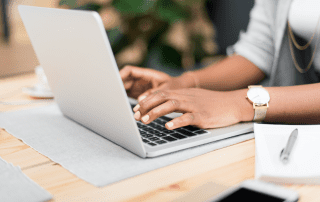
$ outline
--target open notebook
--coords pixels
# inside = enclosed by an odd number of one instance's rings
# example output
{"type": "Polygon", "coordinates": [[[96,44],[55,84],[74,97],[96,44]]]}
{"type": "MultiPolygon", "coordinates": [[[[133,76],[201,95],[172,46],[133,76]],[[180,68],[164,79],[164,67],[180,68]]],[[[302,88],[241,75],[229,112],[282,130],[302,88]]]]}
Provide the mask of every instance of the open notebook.
{"type": "Polygon", "coordinates": [[[320,125],[282,125],[260,124],[255,124],[254,128],[256,148],[256,160],[255,177],[262,180],[279,183],[311,184],[320,184],[320,125]],[[285,146],[291,133],[296,127],[298,130],[298,136],[290,156],[290,160],[288,164],[283,164],[280,160],[280,152],[285,146]]]}

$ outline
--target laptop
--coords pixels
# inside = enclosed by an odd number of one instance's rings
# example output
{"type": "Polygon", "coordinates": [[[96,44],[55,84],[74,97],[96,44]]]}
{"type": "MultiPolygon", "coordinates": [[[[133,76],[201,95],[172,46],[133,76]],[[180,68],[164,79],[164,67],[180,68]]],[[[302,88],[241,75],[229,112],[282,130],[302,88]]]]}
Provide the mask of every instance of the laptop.
{"type": "Polygon", "coordinates": [[[101,19],[98,12],[34,7],[20,5],[18,8],[24,24],[38,59],[47,77],[49,85],[55,97],[57,103],[61,111],[65,116],[104,137],[118,145],[143,158],[153,157],[228,138],[253,131],[253,123],[239,124],[220,129],[204,130],[191,126],[185,127],[171,131],[165,128],[164,124],[171,119],[173,115],[161,117],[147,125],[136,121],[133,116],[132,108],[136,101],[128,98],[120,76],[118,68],[101,19]]]}

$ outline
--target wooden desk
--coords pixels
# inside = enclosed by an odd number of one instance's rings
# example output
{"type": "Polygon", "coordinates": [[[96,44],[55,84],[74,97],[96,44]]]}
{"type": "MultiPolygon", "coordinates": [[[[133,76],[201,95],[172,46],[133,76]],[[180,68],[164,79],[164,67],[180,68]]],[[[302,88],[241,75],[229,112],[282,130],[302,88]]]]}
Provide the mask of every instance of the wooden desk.
{"type": "MultiPolygon", "coordinates": [[[[255,161],[254,156],[255,149],[254,140],[247,141],[202,155],[195,158],[178,163],[131,178],[102,188],[98,188],[80,179],[59,165],[34,150],[20,140],[0,128],[0,156],[5,160],[21,167],[22,171],[29,177],[53,195],[53,201],[171,201],[188,193],[209,182],[218,182],[228,186],[234,185],[244,180],[254,178],[254,165],[255,161]]],[[[25,86],[31,86],[37,82],[36,78],[34,74],[19,76],[0,80],[0,101],[12,102],[10,101],[32,100],[27,96],[22,94],[21,89],[25,86]]],[[[315,201],[320,201],[320,186],[307,186],[291,185],[290,188],[298,191],[301,195],[300,202],[315,201]]],[[[0,111],[20,110],[41,105],[42,104],[32,104],[21,106],[4,105],[0,103],[0,111]]]]}

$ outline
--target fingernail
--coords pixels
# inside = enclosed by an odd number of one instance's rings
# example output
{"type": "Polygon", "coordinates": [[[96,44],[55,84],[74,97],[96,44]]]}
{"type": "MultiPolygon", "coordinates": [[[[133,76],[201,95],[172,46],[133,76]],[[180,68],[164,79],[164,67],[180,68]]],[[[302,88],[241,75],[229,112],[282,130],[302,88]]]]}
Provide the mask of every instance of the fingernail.
{"type": "Polygon", "coordinates": [[[133,109],[134,112],[138,111],[140,107],[140,105],[138,103],[133,109]]]}
{"type": "Polygon", "coordinates": [[[172,128],[174,124],[172,122],[168,122],[167,125],[169,128],[172,128]]]}
{"type": "Polygon", "coordinates": [[[146,116],[142,117],[142,121],[145,122],[147,122],[149,119],[149,115],[144,115],[146,116]]]}
{"type": "Polygon", "coordinates": [[[137,120],[139,120],[141,115],[140,112],[141,111],[137,111],[134,115],[134,118],[137,120]]]}
{"type": "Polygon", "coordinates": [[[146,98],[148,96],[142,96],[138,98],[138,101],[140,101],[146,98]]]}

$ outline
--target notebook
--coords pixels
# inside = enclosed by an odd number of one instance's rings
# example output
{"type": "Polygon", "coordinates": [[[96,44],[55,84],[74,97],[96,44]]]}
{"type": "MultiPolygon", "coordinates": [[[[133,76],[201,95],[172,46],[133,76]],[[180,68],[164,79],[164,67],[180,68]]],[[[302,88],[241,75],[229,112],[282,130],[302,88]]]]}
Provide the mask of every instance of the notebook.
{"type": "Polygon", "coordinates": [[[255,178],[258,179],[271,182],[289,184],[287,183],[300,184],[320,184],[320,125],[283,125],[261,124],[254,124],[254,128],[256,149],[256,157],[255,178]],[[289,162],[285,164],[280,161],[280,153],[285,146],[292,131],[297,128],[298,130],[298,136],[290,156],[289,162]]]}

